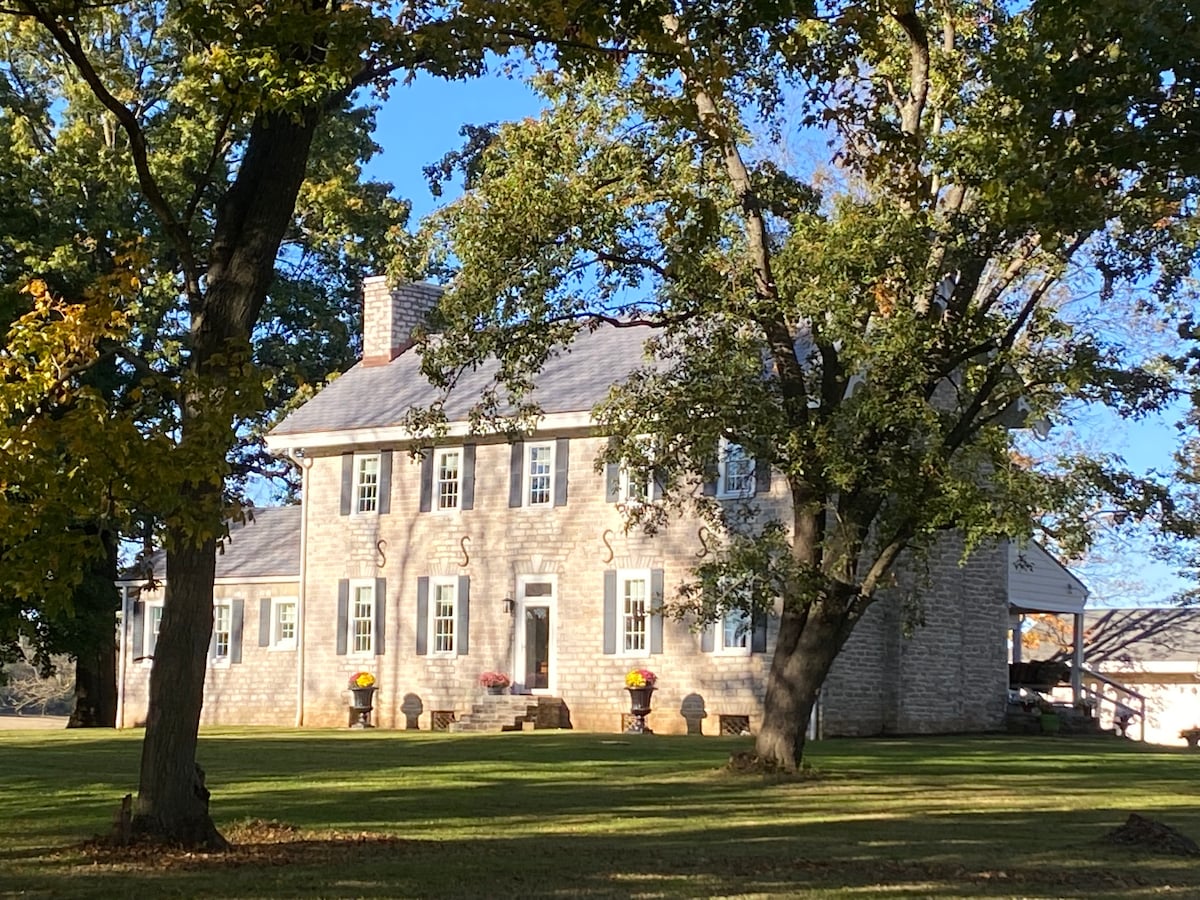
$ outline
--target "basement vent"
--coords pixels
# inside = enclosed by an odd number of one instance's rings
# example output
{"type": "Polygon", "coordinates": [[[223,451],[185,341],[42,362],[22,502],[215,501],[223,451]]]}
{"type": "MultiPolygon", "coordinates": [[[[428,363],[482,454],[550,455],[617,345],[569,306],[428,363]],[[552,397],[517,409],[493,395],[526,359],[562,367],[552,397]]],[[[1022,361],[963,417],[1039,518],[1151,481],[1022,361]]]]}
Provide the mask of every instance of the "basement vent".
{"type": "Polygon", "coordinates": [[[438,732],[445,732],[449,730],[449,725],[455,721],[455,713],[451,710],[435,710],[431,712],[431,731],[438,732]]]}
{"type": "Polygon", "coordinates": [[[750,717],[746,715],[719,715],[720,736],[738,736],[750,734],[750,717]]]}

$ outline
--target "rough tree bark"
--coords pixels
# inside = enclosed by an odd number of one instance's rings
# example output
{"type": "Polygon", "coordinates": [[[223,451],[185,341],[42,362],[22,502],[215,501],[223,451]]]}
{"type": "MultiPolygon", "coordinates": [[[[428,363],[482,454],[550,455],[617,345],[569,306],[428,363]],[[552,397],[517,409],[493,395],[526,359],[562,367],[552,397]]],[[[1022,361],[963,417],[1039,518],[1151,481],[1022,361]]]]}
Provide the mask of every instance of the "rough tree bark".
{"type": "Polygon", "coordinates": [[[183,488],[182,511],[201,511],[204,519],[167,527],[165,607],[151,675],[149,707],[132,831],[193,846],[219,848],[226,845],[208,813],[208,792],[196,759],[197,737],[212,626],[216,537],[196,542],[195,526],[214,536],[222,530],[219,473],[233,442],[232,422],[213,420],[213,399],[237,377],[228,370],[229,357],[246,347],[272,278],[276,257],[305,174],[312,140],[321,111],[309,110],[307,114],[261,113],[254,122],[237,177],[219,205],[204,293],[192,296],[192,350],[189,365],[195,388],[184,393],[179,452],[187,459],[196,453],[217,467],[206,466],[183,488]]]}

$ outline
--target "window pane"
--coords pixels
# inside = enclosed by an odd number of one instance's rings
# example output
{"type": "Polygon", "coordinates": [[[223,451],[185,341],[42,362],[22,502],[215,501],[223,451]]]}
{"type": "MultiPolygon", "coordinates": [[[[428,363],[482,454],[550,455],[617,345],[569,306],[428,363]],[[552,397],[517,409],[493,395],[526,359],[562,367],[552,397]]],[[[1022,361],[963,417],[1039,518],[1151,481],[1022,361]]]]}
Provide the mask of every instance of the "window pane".
{"type": "Polygon", "coordinates": [[[296,636],[296,604],[290,602],[276,604],[276,642],[283,642],[294,641],[296,636]]]}
{"type": "Polygon", "coordinates": [[[450,451],[439,454],[437,470],[437,509],[457,509],[459,504],[459,483],[460,455],[458,451],[450,451]]]}
{"type": "Polygon", "coordinates": [[[352,644],[354,652],[370,652],[373,648],[373,623],[374,597],[372,588],[368,586],[360,586],[355,589],[352,613],[352,644]]]}
{"type": "Polygon", "coordinates": [[[623,594],[623,607],[622,622],[623,646],[626,651],[646,650],[646,627],[645,614],[647,591],[647,582],[643,579],[628,579],[624,581],[623,594]]]}
{"type": "Polygon", "coordinates": [[[357,464],[357,482],[356,486],[357,512],[375,512],[378,507],[379,469],[379,456],[374,456],[359,457],[357,464]]]}
{"type": "Polygon", "coordinates": [[[750,628],[750,617],[744,610],[732,610],[725,613],[723,620],[723,646],[728,649],[737,648],[744,648],[749,646],[750,628]]]}
{"type": "Polygon", "coordinates": [[[552,501],[551,492],[551,447],[547,445],[530,447],[529,454],[529,505],[543,505],[548,504],[552,501]]]}
{"type": "Polygon", "coordinates": [[[436,584],[433,608],[434,618],[434,652],[452,653],[454,649],[455,603],[455,586],[450,583],[436,584]]]}
{"type": "Polygon", "coordinates": [[[228,657],[230,649],[231,615],[231,607],[227,605],[217,605],[214,610],[214,656],[219,657],[228,657]]]}
{"type": "Polygon", "coordinates": [[[724,460],[724,493],[731,494],[750,494],[753,489],[754,461],[746,456],[744,448],[737,444],[730,443],[725,445],[724,460]]]}

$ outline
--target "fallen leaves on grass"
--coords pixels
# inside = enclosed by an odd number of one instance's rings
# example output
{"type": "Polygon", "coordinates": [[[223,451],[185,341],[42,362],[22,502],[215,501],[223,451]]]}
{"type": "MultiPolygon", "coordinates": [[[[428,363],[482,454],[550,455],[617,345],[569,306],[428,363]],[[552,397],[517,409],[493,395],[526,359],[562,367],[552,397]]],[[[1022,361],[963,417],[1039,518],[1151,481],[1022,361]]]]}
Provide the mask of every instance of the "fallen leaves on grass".
{"type": "Polygon", "coordinates": [[[202,852],[162,843],[142,841],[123,847],[107,839],[96,839],[85,843],[79,848],[91,866],[119,871],[128,870],[193,870],[247,866],[278,866],[301,862],[318,865],[353,862],[367,852],[376,860],[380,853],[402,854],[415,843],[391,835],[364,831],[344,832],[333,830],[307,831],[285,823],[267,820],[249,820],[231,825],[224,833],[231,846],[224,851],[202,852]]]}

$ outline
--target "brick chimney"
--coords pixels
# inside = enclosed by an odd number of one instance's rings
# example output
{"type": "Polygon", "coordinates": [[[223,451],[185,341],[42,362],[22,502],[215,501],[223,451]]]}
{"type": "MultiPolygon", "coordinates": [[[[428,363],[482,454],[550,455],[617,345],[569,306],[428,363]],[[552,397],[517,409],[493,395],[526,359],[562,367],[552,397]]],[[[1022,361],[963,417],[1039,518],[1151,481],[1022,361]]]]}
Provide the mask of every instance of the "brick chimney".
{"type": "Polygon", "coordinates": [[[428,314],[441,298],[442,288],[424,283],[406,283],[392,290],[388,288],[386,276],[369,276],[364,279],[363,350],[362,364],[366,366],[385,365],[412,346],[414,328],[425,323],[428,314]]]}

